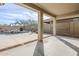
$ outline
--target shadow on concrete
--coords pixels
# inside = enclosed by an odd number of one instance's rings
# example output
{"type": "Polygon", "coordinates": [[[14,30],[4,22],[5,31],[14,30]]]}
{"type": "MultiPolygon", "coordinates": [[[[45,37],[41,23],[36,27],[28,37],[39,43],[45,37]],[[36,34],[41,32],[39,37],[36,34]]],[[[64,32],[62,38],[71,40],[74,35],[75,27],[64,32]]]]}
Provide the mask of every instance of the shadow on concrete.
{"type": "Polygon", "coordinates": [[[33,56],[44,56],[44,48],[43,41],[38,41],[36,46],[34,52],[33,56]]]}
{"type": "Polygon", "coordinates": [[[77,52],[77,56],[79,56],[79,47],[76,46],[72,44],[61,38],[57,36],[55,37],[58,39],[71,48],[77,52]]]}
{"type": "MultiPolygon", "coordinates": [[[[20,44],[15,45],[13,46],[7,47],[0,49],[0,53],[1,52],[8,50],[15,48],[28,44],[32,43],[36,41],[37,41],[39,40],[37,39],[33,40],[27,42],[24,42],[20,44]]],[[[51,36],[47,36],[42,39],[47,38],[51,36]]],[[[43,44],[43,42],[42,41],[40,45],[43,46],[41,44],[43,44]]],[[[40,42],[36,43],[38,44],[40,42]]]]}
{"type": "Polygon", "coordinates": [[[19,47],[24,45],[27,44],[37,41],[38,40],[33,40],[31,41],[25,42],[20,44],[12,45],[14,46],[7,47],[0,49],[0,53],[1,52],[8,50],[19,47]]]}

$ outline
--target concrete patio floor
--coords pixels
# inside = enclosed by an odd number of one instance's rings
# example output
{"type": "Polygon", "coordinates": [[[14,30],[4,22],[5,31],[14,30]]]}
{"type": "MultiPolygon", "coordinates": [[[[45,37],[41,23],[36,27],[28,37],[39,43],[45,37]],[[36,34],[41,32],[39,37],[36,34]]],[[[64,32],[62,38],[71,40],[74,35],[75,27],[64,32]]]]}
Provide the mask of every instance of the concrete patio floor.
{"type": "Polygon", "coordinates": [[[12,46],[19,44],[21,44],[25,42],[31,41],[37,39],[37,34],[33,34],[29,32],[28,33],[24,33],[16,34],[7,34],[1,35],[0,33],[0,49],[1,49],[12,46]]]}
{"type": "MultiPolygon", "coordinates": [[[[78,44],[79,40],[78,38],[74,38],[63,36],[55,36],[47,35],[47,34],[43,36],[45,37],[47,37],[43,39],[43,42],[34,41],[27,44],[23,44],[20,46],[10,49],[0,52],[0,55],[5,56],[75,56],[79,55],[79,50],[78,52],[79,48],[79,45],[78,47],[79,43],[78,44]]],[[[11,46],[18,43],[18,44],[21,43],[26,42],[24,41],[29,41],[37,39],[37,34],[33,33],[31,36],[30,33],[25,33],[23,34],[12,35],[9,37],[8,35],[6,38],[6,35],[0,35],[0,41],[1,39],[0,44],[0,48],[2,48],[6,47],[11,46]],[[7,39],[7,43],[6,41],[7,39]],[[4,38],[6,39],[3,39],[4,38]]]]}

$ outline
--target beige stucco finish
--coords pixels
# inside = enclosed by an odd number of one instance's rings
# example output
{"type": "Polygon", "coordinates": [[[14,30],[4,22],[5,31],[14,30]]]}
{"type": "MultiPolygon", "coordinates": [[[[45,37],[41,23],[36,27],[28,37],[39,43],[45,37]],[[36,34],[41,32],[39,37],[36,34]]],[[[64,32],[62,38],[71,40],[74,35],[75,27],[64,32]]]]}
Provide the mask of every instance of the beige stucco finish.
{"type": "Polygon", "coordinates": [[[72,16],[72,17],[76,15],[79,16],[79,4],[77,3],[36,3],[34,4],[38,6],[43,9],[44,9],[53,14],[56,15],[57,19],[61,17],[64,17],[62,18],[67,17],[68,17],[72,16]],[[67,15],[68,15],[69,16],[67,16],[67,15]]]}

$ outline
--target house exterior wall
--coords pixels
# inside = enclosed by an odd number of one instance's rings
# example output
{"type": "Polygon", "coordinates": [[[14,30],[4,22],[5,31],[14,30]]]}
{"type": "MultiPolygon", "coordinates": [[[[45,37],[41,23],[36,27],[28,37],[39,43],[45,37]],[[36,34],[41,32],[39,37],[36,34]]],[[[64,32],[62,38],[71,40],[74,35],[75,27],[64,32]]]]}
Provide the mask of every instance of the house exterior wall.
{"type": "Polygon", "coordinates": [[[70,19],[66,19],[68,20],[72,20],[70,21],[64,22],[66,21],[61,22],[57,22],[57,27],[56,25],[57,31],[58,36],[59,35],[63,35],[72,36],[79,37],[79,18],[74,18],[70,19]]]}

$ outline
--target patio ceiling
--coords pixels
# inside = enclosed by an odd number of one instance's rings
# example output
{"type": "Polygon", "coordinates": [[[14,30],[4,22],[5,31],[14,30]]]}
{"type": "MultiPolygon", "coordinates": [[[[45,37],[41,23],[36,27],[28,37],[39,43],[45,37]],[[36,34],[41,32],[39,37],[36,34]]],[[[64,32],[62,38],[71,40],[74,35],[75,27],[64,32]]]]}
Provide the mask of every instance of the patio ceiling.
{"type": "Polygon", "coordinates": [[[35,5],[53,14],[56,15],[56,16],[58,19],[63,16],[63,17],[68,16],[75,15],[79,16],[79,4],[77,3],[34,3],[35,5]]]}

